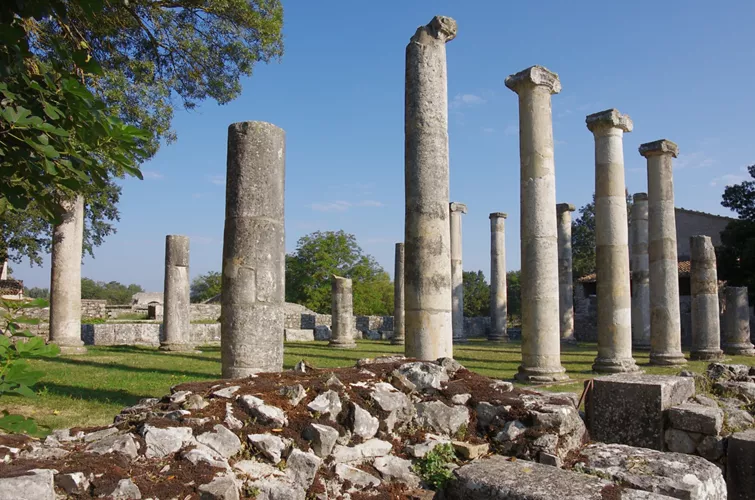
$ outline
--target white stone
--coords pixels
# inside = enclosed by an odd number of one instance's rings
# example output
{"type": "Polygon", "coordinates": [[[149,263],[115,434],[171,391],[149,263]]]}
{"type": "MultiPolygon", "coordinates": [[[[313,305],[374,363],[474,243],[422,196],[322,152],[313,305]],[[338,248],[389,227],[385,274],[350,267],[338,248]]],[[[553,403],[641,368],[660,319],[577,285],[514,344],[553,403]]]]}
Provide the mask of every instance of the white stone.
{"type": "Polygon", "coordinates": [[[268,423],[282,427],[288,425],[288,420],[284,411],[277,407],[265,404],[263,400],[250,395],[243,395],[238,398],[242,406],[248,413],[257,418],[263,423],[268,423]]]}
{"type": "Polygon", "coordinates": [[[374,476],[357,468],[344,464],[340,463],[336,464],[335,471],[338,478],[342,481],[348,481],[358,488],[365,488],[371,486],[375,487],[380,485],[381,481],[374,476]]]}
{"type": "Polygon", "coordinates": [[[204,433],[200,435],[196,438],[198,442],[206,445],[213,449],[226,459],[233,457],[241,450],[242,444],[239,438],[232,432],[225,427],[219,424],[214,426],[213,431],[204,433]]]}
{"type": "Polygon", "coordinates": [[[192,428],[188,427],[181,427],[159,428],[146,423],[141,430],[141,434],[145,441],[147,448],[145,454],[148,458],[161,458],[178,451],[186,444],[192,440],[192,428]]]}
{"type": "Polygon", "coordinates": [[[313,401],[308,404],[307,408],[311,411],[319,413],[323,415],[328,415],[332,421],[335,421],[340,412],[341,412],[342,406],[338,393],[332,390],[329,390],[317,396],[313,401]]]}
{"type": "Polygon", "coordinates": [[[333,449],[332,454],[335,462],[338,463],[359,461],[364,459],[378,457],[388,455],[392,450],[392,443],[374,438],[352,447],[339,445],[333,449]]]}
{"type": "Polygon", "coordinates": [[[0,478],[0,500],[55,500],[56,498],[54,487],[54,470],[35,469],[24,475],[5,478],[0,478]]]}
{"type": "Polygon", "coordinates": [[[248,436],[249,442],[275,464],[279,463],[283,453],[287,446],[287,444],[280,437],[267,434],[252,434],[248,436]]]}
{"type": "Polygon", "coordinates": [[[216,390],[217,391],[211,392],[213,396],[224,398],[231,398],[240,388],[240,386],[229,386],[224,388],[216,390]]]}

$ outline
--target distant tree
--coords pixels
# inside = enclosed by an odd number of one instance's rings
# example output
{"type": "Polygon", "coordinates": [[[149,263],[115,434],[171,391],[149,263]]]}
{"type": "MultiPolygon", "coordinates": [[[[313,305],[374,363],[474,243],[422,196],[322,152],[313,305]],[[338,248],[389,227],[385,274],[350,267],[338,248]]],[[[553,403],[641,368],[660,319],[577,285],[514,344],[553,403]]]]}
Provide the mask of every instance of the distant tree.
{"type": "Polygon", "coordinates": [[[373,257],[364,253],[357,243],[355,236],[341,231],[322,232],[318,231],[299,239],[296,251],[292,254],[286,256],[286,301],[303,305],[316,312],[326,314],[331,311],[331,277],[333,274],[353,279],[353,288],[354,313],[362,315],[384,315],[392,311],[393,291],[389,277],[373,257]]]}
{"type": "MultiPolygon", "coordinates": [[[[730,222],[721,234],[721,245],[717,250],[718,277],[733,286],[748,286],[752,297],[755,296],[755,182],[750,180],[734,185],[726,187],[723,194],[722,205],[737,213],[740,219],[730,222]]],[[[749,175],[755,179],[755,164],[748,167],[749,175]]]]}
{"type": "Polygon", "coordinates": [[[469,317],[489,316],[490,312],[490,287],[486,281],[482,270],[476,272],[470,271],[463,271],[463,278],[464,300],[464,316],[469,317]]]}
{"type": "Polygon", "coordinates": [[[130,304],[132,296],[136,293],[144,292],[143,288],[139,285],[133,284],[127,286],[115,281],[107,282],[97,281],[87,278],[82,278],[81,283],[81,295],[82,299],[88,299],[107,300],[110,305],[123,305],[130,304]]]}
{"type": "Polygon", "coordinates": [[[24,290],[24,296],[28,298],[39,299],[49,299],[49,288],[42,288],[34,287],[29,289],[25,287],[24,290]]]}
{"type": "Polygon", "coordinates": [[[508,320],[510,324],[521,324],[521,285],[520,280],[521,272],[518,270],[507,272],[507,310],[508,320]]]}
{"type": "Polygon", "coordinates": [[[191,302],[196,303],[200,303],[212,298],[221,293],[221,286],[222,276],[220,272],[211,271],[194,279],[191,284],[190,291],[191,302]]]}

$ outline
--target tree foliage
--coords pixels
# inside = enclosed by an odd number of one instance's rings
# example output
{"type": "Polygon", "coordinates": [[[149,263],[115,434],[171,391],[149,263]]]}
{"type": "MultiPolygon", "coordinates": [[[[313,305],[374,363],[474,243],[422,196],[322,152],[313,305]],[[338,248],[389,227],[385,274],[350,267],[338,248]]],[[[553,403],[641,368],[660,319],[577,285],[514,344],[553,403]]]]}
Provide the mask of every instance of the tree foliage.
{"type": "Polygon", "coordinates": [[[197,277],[192,281],[190,288],[190,294],[191,302],[200,303],[210,299],[220,294],[221,290],[222,275],[218,272],[212,271],[197,277]]]}
{"type": "Polygon", "coordinates": [[[332,274],[353,279],[353,290],[354,313],[362,315],[387,315],[393,313],[393,287],[387,274],[372,256],[363,253],[356,241],[355,236],[341,231],[322,232],[318,231],[299,239],[296,251],[292,254],[286,256],[286,301],[304,305],[315,312],[326,314],[331,312],[331,278],[332,274]]]}
{"type": "Polygon", "coordinates": [[[507,311],[508,319],[510,324],[521,324],[521,319],[522,304],[521,299],[521,270],[507,272],[507,311]]]}
{"type": "Polygon", "coordinates": [[[484,273],[481,270],[476,272],[468,271],[463,271],[464,307],[464,316],[471,317],[488,316],[490,313],[491,298],[490,293],[490,287],[485,279],[484,273]]]}
{"type": "MultiPolygon", "coordinates": [[[[729,223],[721,235],[721,246],[717,249],[718,277],[733,286],[747,286],[755,294],[755,181],[750,180],[734,185],[726,187],[722,197],[722,205],[736,212],[740,219],[729,223]]],[[[747,167],[751,177],[755,178],[755,164],[747,167]]]]}
{"type": "Polygon", "coordinates": [[[35,299],[49,299],[50,295],[49,288],[44,288],[36,287],[28,288],[24,287],[24,296],[28,298],[35,299]]]}
{"type": "Polygon", "coordinates": [[[95,281],[89,278],[82,278],[81,283],[81,299],[88,299],[107,300],[110,305],[126,305],[131,303],[132,297],[135,293],[144,292],[141,286],[136,284],[124,285],[116,281],[107,282],[95,281]]]}

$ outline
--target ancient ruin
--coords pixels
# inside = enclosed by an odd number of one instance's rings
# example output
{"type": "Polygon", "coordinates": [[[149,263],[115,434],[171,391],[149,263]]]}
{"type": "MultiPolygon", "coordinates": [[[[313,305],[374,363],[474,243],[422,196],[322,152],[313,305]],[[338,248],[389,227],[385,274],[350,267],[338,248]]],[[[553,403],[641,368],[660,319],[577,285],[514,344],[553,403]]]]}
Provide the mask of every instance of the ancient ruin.
{"type": "Polygon", "coordinates": [[[190,288],[189,265],[189,237],[180,235],[167,235],[166,240],[165,263],[165,291],[163,311],[164,339],[161,343],[160,349],[166,351],[183,351],[192,350],[193,346],[190,340],[190,288]]]}
{"type": "Polygon", "coordinates": [[[723,353],[720,347],[720,313],[715,251],[709,236],[695,236],[690,238],[691,262],[692,325],[692,346],[690,354],[690,359],[711,360],[721,359],[723,353]]]}
{"type": "Polygon", "coordinates": [[[464,325],[464,297],[463,274],[462,249],[462,226],[461,215],[467,213],[467,208],[465,204],[454,202],[449,204],[450,219],[451,263],[452,303],[452,321],[453,343],[462,342],[465,340],[463,329],[464,325]]]}
{"type": "Polygon", "coordinates": [[[357,347],[354,338],[354,326],[353,303],[352,280],[350,279],[333,275],[331,278],[332,308],[332,333],[329,346],[337,348],[352,348],[357,347]]]}
{"type": "Polygon", "coordinates": [[[724,288],[724,308],[723,317],[722,344],[723,351],[727,354],[746,355],[755,355],[755,348],[750,340],[751,335],[748,291],[747,287],[734,287],[728,286],[724,288]]]}
{"type": "Polygon", "coordinates": [[[631,211],[630,238],[630,267],[632,287],[631,313],[632,317],[632,348],[639,350],[650,350],[650,290],[649,286],[650,278],[648,248],[648,197],[646,193],[635,193],[632,198],[633,202],[631,211]]]}
{"type": "Polygon", "coordinates": [[[490,251],[491,257],[490,287],[491,293],[491,309],[490,313],[491,323],[488,335],[488,340],[495,341],[508,341],[507,326],[507,286],[505,248],[505,221],[508,214],[500,212],[496,212],[489,215],[491,230],[491,247],[490,251]]]}
{"type": "Polygon", "coordinates": [[[574,336],[574,314],[572,258],[572,220],[571,213],[575,211],[574,205],[567,203],[561,203],[556,206],[558,232],[559,282],[559,308],[561,341],[569,343],[577,342],[574,336]]]}
{"type": "Polygon", "coordinates": [[[394,283],[394,319],[392,343],[402,345],[405,343],[405,313],[404,315],[405,301],[404,272],[405,252],[404,243],[396,243],[395,250],[394,283]]]}

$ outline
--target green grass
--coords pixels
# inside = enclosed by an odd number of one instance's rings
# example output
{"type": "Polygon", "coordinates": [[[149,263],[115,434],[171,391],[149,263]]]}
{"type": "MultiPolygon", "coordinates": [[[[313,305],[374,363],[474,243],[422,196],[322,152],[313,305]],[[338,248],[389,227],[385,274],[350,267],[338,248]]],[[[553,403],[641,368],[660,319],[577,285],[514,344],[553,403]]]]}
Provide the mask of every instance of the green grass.
{"type": "MultiPolygon", "coordinates": [[[[201,347],[201,353],[163,353],[154,348],[126,346],[90,347],[87,355],[30,360],[33,367],[46,373],[37,387],[40,396],[34,400],[18,397],[2,397],[0,408],[36,418],[39,423],[55,428],[109,424],[122,407],[134,404],[141,398],[161,396],[169,392],[171,386],[189,381],[212,380],[220,378],[220,351],[218,346],[201,347]]],[[[390,345],[387,341],[358,341],[358,348],[350,350],[333,350],[325,342],[287,343],[285,347],[284,368],[292,368],[300,359],[306,359],[309,364],[321,368],[351,366],[360,358],[403,352],[403,347],[390,345]]],[[[495,378],[512,379],[520,363],[520,343],[495,344],[484,341],[472,341],[466,344],[455,346],[455,357],[462,364],[475,372],[495,378]]],[[[581,392],[583,380],[593,377],[591,366],[596,353],[596,344],[583,344],[576,346],[563,346],[562,362],[573,382],[548,387],[547,390],[581,392]]],[[[677,374],[680,367],[648,367],[648,352],[635,352],[635,359],[648,374],[677,374]]],[[[702,361],[687,363],[685,369],[702,372],[709,363],[702,361]]],[[[755,358],[733,356],[726,362],[754,365],[755,358]]]]}

